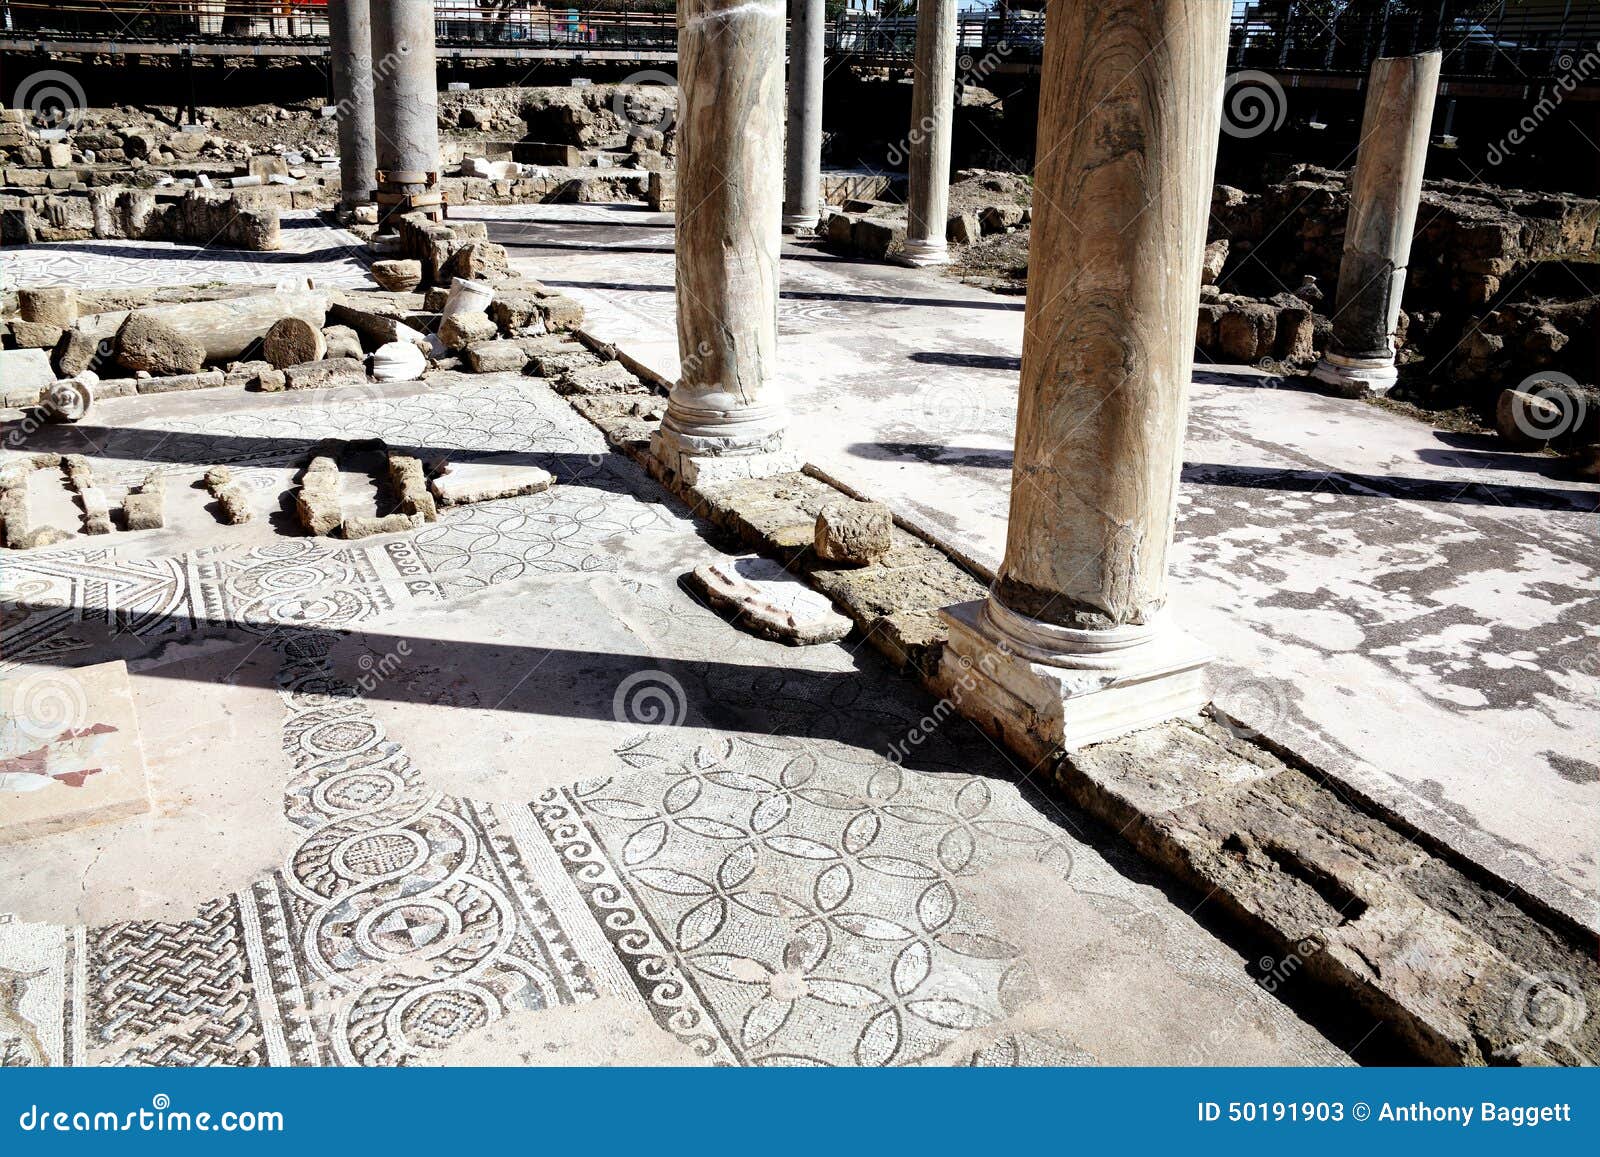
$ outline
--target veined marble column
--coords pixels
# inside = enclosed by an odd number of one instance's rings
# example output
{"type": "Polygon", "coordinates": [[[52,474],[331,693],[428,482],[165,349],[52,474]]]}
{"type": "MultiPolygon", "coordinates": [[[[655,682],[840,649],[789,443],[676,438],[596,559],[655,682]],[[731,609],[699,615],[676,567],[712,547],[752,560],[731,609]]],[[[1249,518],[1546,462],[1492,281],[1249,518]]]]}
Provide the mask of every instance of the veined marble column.
{"type": "Polygon", "coordinates": [[[437,73],[433,0],[381,0],[371,8],[375,124],[377,139],[377,198],[382,216],[420,209],[434,216],[440,215],[437,73]]]}
{"type": "Polygon", "coordinates": [[[676,257],[676,301],[681,370],[652,449],[662,464],[689,484],[733,477],[759,477],[798,467],[798,460],[782,451],[786,412],[772,375],[775,356],[783,174],[784,0],[680,0],[676,257]]]}
{"type": "Polygon", "coordinates": [[[1174,529],[1201,270],[1220,121],[1230,6],[1217,0],[1098,0],[1052,8],[1044,52],[1027,303],[1008,535],[1004,560],[989,599],[949,609],[951,636],[940,673],[964,712],[1023,752],[1042,757],[1199,709],[1205,704],[1204,655],[1169,621],[1167,558],[1174,529]]]}
{"type": "Polygon", "coordinates": [[[1419,204],[1442,57],[1438,51],[1412,56],[1376,59],[1371,70],[1356,164],[1350,180],[1350,199],[1330,346],[1312,376],[1346,394],[1387,393],[1397,380],[1395,337],[1419,204]]]}
{"type": "Polygon", "coordinates": [[[790,33],[786,133],[785,189],[782,224],[785,231],[809,230],[817,225],[820,209],[825,12],[824,0],[789,0],[790,33]]]}
{"type": "Polygon", "coordinates": [[[947,229],[958,29],[956,0],[921,0],[918,5],[908,169],[908,225],[905,244],[905,260],[911,264],[923,266],[948,263],[947,229]]]}
{"type": "Polygon", "coordinates": [[[341,169],[342,203],[348,207],[373,202],[376,185],[377,158],[375,135],[370,0],[329,0],[328,12],[333,89],[338,110],[338,129],[341,169]]]}

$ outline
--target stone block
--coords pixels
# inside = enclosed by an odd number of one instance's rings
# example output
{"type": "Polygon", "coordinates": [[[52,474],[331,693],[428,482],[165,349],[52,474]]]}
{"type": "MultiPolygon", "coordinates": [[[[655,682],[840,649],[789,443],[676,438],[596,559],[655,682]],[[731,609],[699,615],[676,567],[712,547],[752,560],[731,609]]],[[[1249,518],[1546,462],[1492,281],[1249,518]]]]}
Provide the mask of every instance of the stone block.
{"type": "Polygon", "coordinates": [[[353,540],[381,534],[402,532],[424,525],[422,515],[398,513],[382,516],[353,516],[344,519],[341,525],[342,536],[346,539],[353,540]]]}
{"type": "Polygon", "coordinates": [[[473,345],[486,343],[494,340],[498,333],[498,327],[493,319],[483,313],[462,313],[444,317],[440,323],[438,334],[441,342],[450,350],[461,351],[473,345]]]}
{"type": "Polygon", "coordinates": [[[1207,244],[1205,251],[1202,270],[1202,284],[1216,284],[1220,278],[1229,254],[1230,242],[1225,238],[1207,244]]]}
{"type": "Polygon", "coordinates": [[[1315,343],[1316,330],[1312,313],[1307,309],[1289,308],[1278,313],[1276,327],[1275,352],[1278,359],[1291,363],[1303,363],[1315,359],[1317,352],[1315,343]]]}
{"type": "Polygon", "coordinates": [[[77,290],[73,287],[57,286],[18,290],[18,307],[21,318],[28,322],[54,325],[64,329],[75,324],[79,315],[77,290]]]}
{"type": "Polygon", "coordinates": [[[562,395],[594,395],[620,393],[644,393],[649,391],[624,364],[616,359],[596,365],[574,367],[559,376],[555,382],[555,390],[562,395]]]}
{"type": "Polygon", "coordinates": [[[409,259],[389,259],[372,262],[371,274],[383,289],[394,292],[414,290],[422,283],[423,271],[420,261],[409,259]]]}
{"type": "Polygon", "coordinates": [[[582,165],[581,151],[573,145],[523,140],[513,143],[513,159],[524,164],[561,167],[576,167],[582,165]]]}
{"type": "Polygon", "coordinates": [[[198,373],[142,378],[137,381],[136,390],[139,396],[217,388],[226,386],[226,375],[220,370],[212,370],[198,373]]]}
{"type": "Polygon", "coordinates": [[[115,340],[117,362],[126,369],[137,372],[141,370],[157,376],[196,374],[204,367],[207,351],[201,343],[175,330],[156,317],[141,311],[132,311],[126,318],[117,332],[115,340]]]}
{"type": "Polygon", "coordinates": [[[878,563],[891,550],[893,521],[889,508],[881,503],[853,501],[830,502],[822,508],[816,520],[814,545],[817,556],[825,561],[860,566],[878,563]]]}
{"type": "Polygon", "coordinates": [[[79,489],[79,498],[83,511],[83,533],[90,535],[108,534],[112,532],[111,504],[108,496],[102,488],[94,486],[79,489]]]}
{"type": "Polygon", "coordinates": [[[343,325],[331,325],[323,328],[322,332],[325,344],[324,358],[364,358],[364,352],[359,334],[353,328],[343,325]]]}
{"type": "Polygon", "coordinates": [[[897,242],[904,243],[905,225],[899,222],[869,218],[858,218],[851,229],[851,244],[858,253],[872,259],[883,259],[897,242]]]}
{"type": "Polygon", "coordinates": [[[987,234],[1005,233],[1021,226],[1027,219],[1027,211],[1020,206],[998,204],[985,207],[982,211],[980,217],[983,232],[987,234]]]}
{"type": "Polygon", "coordinates": [[[518,342],[507,340],[484,341],[467,348],[465,354],[468,365],[473,373],[520,372],[528,365],[529,359],[526,350],[518,342]]]}
{"type": "Polygon", "coordinates": [[[8,395],[27,390],[45,390],[55,384],[56,376],[52,368],[49,355],[41,349],[26,348],[14,350],[0,350],[0,385],[8,395]]]}
{"type": "Polygon", "coordinates": [[[1218,330],[1218,344],[1224,361],[1242,364],[1255,363],[1258,359],[1271,355],[1276,341],[1277,310],[1269,305],[1248,302],[1232,304],[1219,321],[1218,330]]]}
{"type": "Polygon", "coordinates": [[[979,216],[975,212],[952,213],[948,219],[946,235],[947,241],[953,244],[972,244],[981,237],[982,229],[979,216]]]}
{"type": "Polygon", "coordinates": [[[289,390],[320,389],[355,384],[364,384],[367,380],[365,362],[356,358],[339,358],[312,362],[284,369],[285,388],[289,390]]]}
{"type": "Polygon", "coordinates": [[[17,320],[11,323],[11,329],[14,345],[20,349],[36,349],[53,351],[66,331],[62,327],[51,324],[17,320]]]}
{"type": "Polygon", "coordinates": [[[855,219],[845,214],[835,213],[827,219],[824,235],[827,242],[837,249],[847,250],[853,247],[852,241],[855,219]]]}

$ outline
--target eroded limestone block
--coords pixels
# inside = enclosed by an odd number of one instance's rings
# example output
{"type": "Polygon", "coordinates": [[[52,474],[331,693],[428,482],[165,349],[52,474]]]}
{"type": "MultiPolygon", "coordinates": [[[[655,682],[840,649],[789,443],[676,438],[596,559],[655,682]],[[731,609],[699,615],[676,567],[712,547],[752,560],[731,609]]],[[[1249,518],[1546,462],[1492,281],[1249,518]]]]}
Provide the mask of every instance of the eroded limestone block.
{"type": "Polygon", "coordinates": [[[18,307],[21,318],[28,322],[53,325],[64,329],[73,325],[78,320],[78,296],[76,288],[63,286],[22,289],[18,290],[18,307]]]}
{"type": "Polygon", "coordinates": [[[316,361],[284,369],[285,388],[289,390],[321,389],[353,384],[365,383],[367,379],[365,364],[362,360],[354,358],[342,358],[316,361]]]}
{"type": "Polygon", "coordinates": [[[113,529],[110,499],[103,489],[95,486],[79,489],[79,498],[83,511],[83,532],[88,535],[110,534],[113,529]]]}
{"type": "Polygon", "coordinates": [[[423,273],[421,262],[404,258],[375,261],[371,267],[371,274],[383,289],[391,291],[411,291],[421,284],[423,273]]]}
{"type": "Polygon", "coordinates": [[[466,361],[474,373],[521,372],[529,361],[528,354],[519,342],[507,340],[484,341],[469,347],[465,351],[466,361]]]}
{"type": "Polygon", "coordinates": [[[8,396],[13,393],[29,390],[44,391],[55,383],[56,377],[51,367],[49,356],[42,349],[0,350],[0,383],[8,396]]]}
{"type": "Polygon", "coordinates": [[[389,455],[387,468],[390,486],[396,498],[399,512],[408,515],[419,515],[427,522],[437,521],[437,504],[429,488],[423,465],[417,458],[407,455],[389,455]]]}
{"type": "Polygon", "coordinates": [[[141,395],[170,393],[223,387],[226,383],[226,375],[220,370],[212,370],[199,373],[143,378],[139,379],[136,384],[137,393],[141,395]]]}
{"type": "Polygon", "coordinates": [[[985,207],[981,214],[981,222],[984,233],[993,234],[1009,232],[1021,226],[1027,219],[1027,212],[1021,206],[996,204],[985,207]]]}
{"type": "Polygon", "coordinates": [[[622,393],[644,393],[649,391],[632,372],[620,361],[613,360],[599,364],[571,368],[555,380],[555,390],[564,395],[592,395],[622,393]]]}
{"type": "Polygon", "coordinates": [[[822,508],[816,520],[814,546],[817,554],[822,560],[860,566],[873,564],[881,560],[891,550],[893,520],[889,508],[881,503],[852,501],[829,502],[822,508]]]}
{"type": "Polygon", "coordinates": [[[955,244],[971,244],[980,239],[982,232],[980,219],[975,212],[964,212],[950,215],[947,222],[946,235],[948,242],[955,244]]]}
{"type": "Polygon", "coordinates": [[[495,321],[484,313],[463,313],[443,317],[438,330],[439,338],[448,350],[460,351],[474,345],[493,341],[499,332],[495,321]]]}
{"type": "Polygon", "coordinates": [[[63,327],[48,323],[41,323],[18,320],[11,323],[11,329],[14,345],[20,349],[35,349],[53,351],[66,331],[63,327]]]}
{"type": "Polygon", "coordinates": [[[322,332],[325,343],[325,358],[361,358],[365,356],[360,336],[355,329],[345,325],[331,325],[323,328],[322,332]]]}
{"type": "Polygon", "coordinates": [[[1229,239],[1222,239],[1209,243],[1206,247],[1202,267],[1202,284],[1208,285],[1215,284],[1220,278],[1229,254],[1230,244],[1229,239]]]}
{"type": "Polygon", "coordinates": [[[397,513],[383,516],[354,516],[343,519],[342,532],[344,538],[353,540],[374,535],[399,532],[415,528],[423,524],[424,518],[420,515],[397,513]]]}
{"type": "Polygon", "coordinates": [[[831,642],[845,637],[851,630],[852,620],[834,610],[831,601],[802,582],[774,561],[753,555],[700,565],[690,574],[690,582],[714,607],[731,615],[733,624],[758,636],[800,645],[831,642]]]}
{"type": "Polygon", "coordinates": [[[142,311],[130,312],[116,333],[116,361],[129,371],[143,371],[159,376],[198,374],[205,365],[206,351],[202,344],[171,328],[158,318],[142,311]]]}
{"type": "Polygon", "coordinates": [[[139,489],[127,495],[123,503],[125,521],[128,531],[159,529],[164,526],[164,482],[161,475],[152,472],[141,485],[139,489]]]}

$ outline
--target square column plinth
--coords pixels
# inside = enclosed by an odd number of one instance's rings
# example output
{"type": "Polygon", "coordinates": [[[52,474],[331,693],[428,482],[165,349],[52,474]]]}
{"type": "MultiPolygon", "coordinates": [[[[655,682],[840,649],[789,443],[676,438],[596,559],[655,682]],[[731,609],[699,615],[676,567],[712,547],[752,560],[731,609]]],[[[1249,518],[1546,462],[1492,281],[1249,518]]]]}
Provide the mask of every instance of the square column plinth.
{"type": "Polygon", "coordinates": [[[985,600],[949,606],[942,613],[950,633],[942,658],[936,688],[953,703],[958,711],[1013,750],[1035,761],[1200,711],[1209,701],[1204,670],[1212,657],[1191,637],[1169,625],[1156,632],[1147,641],[1111,656],[1073,656],[1092,666],[1065,666],[1028,653],[1029,648],[1000,638],[985,614],[985,600]]]}

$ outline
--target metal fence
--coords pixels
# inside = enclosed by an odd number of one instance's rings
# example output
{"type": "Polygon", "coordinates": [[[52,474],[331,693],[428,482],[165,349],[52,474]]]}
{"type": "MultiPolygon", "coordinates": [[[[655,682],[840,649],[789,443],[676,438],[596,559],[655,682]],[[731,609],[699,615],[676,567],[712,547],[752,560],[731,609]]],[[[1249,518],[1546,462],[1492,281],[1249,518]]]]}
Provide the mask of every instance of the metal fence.
{"type": "MultiPolygon", "coordinates": [[[[1529,83],[1562,75],[1600,49],[1600,0],[1253,0],[1235,7],[1230,46],[1230,68],[1360,74],[1375,57],[1443,47],[1445,76],[1529,83]]],[[[0,35],[57,40],[113,41],[131,46],[140,43],[326,43],[326,0],[75,0],[11,3],[0,0],[0,35]]],[[[468,54],[474,47],[643,49],[670,53],[677,46],[674,14],[520,4],[513,0],[435,0],[439,48],[468,54]]],[[[1043,53],[1044,17],[1023,11],[1003,17],[978,13],[958,18],[962,72],[1038,63],[1043,53]]],[[[916,18],[845,14],[827,27],[828,51],[870,64],[909,65],[915,51],[916,18]]],[[[1595,84],[1600,68],[1579,78],[1595,84]]]]}

